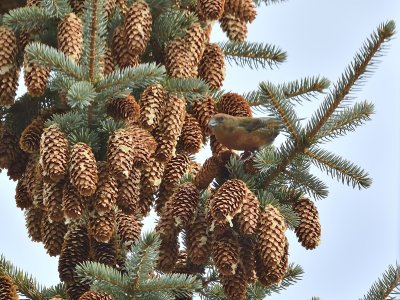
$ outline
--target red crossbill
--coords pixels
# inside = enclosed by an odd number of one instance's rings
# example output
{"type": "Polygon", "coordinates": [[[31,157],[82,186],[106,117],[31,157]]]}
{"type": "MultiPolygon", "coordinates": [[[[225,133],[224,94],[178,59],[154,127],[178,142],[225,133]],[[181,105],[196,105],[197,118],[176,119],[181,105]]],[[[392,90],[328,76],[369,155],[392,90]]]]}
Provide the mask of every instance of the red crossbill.
{"type": "Polygon", "coordinates": [[[210,118],[208,125],[218,141],[225,146],[231,149],[236,150],[253,151],[272,144],[274,140],[279,133],[282,127],[282,123],[279,119],[267,117],[256,118],[246,117],[236,117],[225,114],[219,113],[210,118]]]}

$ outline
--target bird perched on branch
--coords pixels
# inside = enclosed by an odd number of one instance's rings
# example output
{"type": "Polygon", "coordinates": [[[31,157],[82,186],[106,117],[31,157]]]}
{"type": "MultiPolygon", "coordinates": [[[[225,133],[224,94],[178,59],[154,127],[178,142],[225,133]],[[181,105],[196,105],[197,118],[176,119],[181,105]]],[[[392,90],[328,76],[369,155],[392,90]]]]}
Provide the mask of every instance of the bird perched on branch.
{"type": "Polygon", "coordinates": [[[225,146],[231,149],[236,150],[253,151],[272,144],[274,140],[278,135],[283,124],[279,119],[267,117],[256,118],[248,117],[236,117],[225,114],[219,113],[210,118],[208,125],[218,141],[225,146]]]}

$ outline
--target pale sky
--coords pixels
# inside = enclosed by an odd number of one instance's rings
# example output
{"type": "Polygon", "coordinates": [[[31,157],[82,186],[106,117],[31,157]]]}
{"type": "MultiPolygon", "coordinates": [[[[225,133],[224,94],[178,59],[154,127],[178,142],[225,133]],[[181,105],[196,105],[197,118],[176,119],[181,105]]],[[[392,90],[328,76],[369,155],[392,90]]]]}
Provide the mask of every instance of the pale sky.
{"type": "MultiPolygon", "coordinates": [[[[318,173],[331,189],[328,198],[317,202],[322,228],[322,243],[316,250],[308,251],[301,247],[293,233],[288,233],[290,261],[301,265],[305,271],[303,279],[279,295],[270,296],[273,300],[307,299],[318,295],[322,300],[359,299],[367,292],[371,285],[390,264],[400,261],[400,246],[399,163],[400,145],[399,141],[400,61],[399,57],[400,49],[399,39],[397,37],[390,42],[390,47],[378,67],[359,92],[355,92],[356,101],[368,100],[374,103],[376,113],[369,122],[356,131],[323,146],[327,150],[341,155],[367,170],[374,182],[367,190],[354,190],[323,174],[318,173]]],[[[241,93],[256,89],[260,81],[265,80],[280,83],[315,75],[325,76],[334,83],[351,61],[353,56],[377,25],[386,20],[394,19],[400,28],[400,1],[392,0],[375,1],[369,0],[304,0],[300,1],[293,0],[260,9],[257,19],[249,28],[248,40],[271,43],[288,52],[288,61],[273,70],[253,70],[228,66],[224,89],[241,93]]],[[[4,171],[0,176],[0,252],[17,265],[35,276],[44,285],[58,284],[57,259],[48,257],[41,244],[31,242],[26,233],[23,214],[15,205],[14,197],[15,183],[8,181],[4,171]]],[[[298,115],[308,118],[324,98],[320,97],[312,102],[298,108],[298,115]]],[[[227,39],[219,30],[214,30],[213,40],[218,41],[227,39]]],[[[200,162],[205,159],[207,152],[199,156],[200,162]]]]}

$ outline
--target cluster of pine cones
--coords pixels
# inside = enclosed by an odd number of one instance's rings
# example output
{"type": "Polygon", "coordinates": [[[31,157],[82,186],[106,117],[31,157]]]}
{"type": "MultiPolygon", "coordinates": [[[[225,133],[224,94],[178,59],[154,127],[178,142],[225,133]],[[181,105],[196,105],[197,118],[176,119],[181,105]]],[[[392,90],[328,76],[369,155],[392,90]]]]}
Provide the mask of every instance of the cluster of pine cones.
{"type": "MultiPolygon", "coordinates": [[[[156,229],[161,238],[160,256],[157,264],[159,271],[194,274],[204,272],[204,267],[211,258],[220,276],[220,280],[229,299],[245,299],[248,284],[257,280],[268,286],[282,280],[288,265],[288,243],[285,235],[286,225],[284,219],[277,209],[270,205],[261,211],[258,198],[240,180],[230,179],[225,165],[233,153],[209,134],[208,121],[215,114],[220,112],[236,116],[252,116],[251,108],[243,97],[234,93],[225,93],[217,104],[210,95],[186,105],[184,98],[167,92],[161,84],[154,84],[145,89],[138,100],[133,96],[108,100],[106,110],[109,117],[126,122],[127,127],[116,131],[108,138],[105,161],[97,161],[93,149],[82,141],[71,145],[66,135],[57,124],[46,127],[45,123],[52,115],[67,112],[68,107],[43,109],[20,134],[16,134],[4,124],[0,124],[0,168],[6,169],[11,179],[18,180],[15,197],[17,206],[25,211],[27,231],[32,240],[42,243],[50,256],[59,256],[59,278],[67,284],[67,291],[71,299],[110,299],[109,296],[88,291],[90,287],[78,281],[74,270],[76,265],[86,260],[96,261],[110,265],[124,272],[124,261],[127,247],[140,237],[141,222],[153,205],[160,218],[156,229]],[[209,138],[213,155],[200,165],[192,158],[209,138]],[[178,239],[180,232],[184,232],[185,251],[181,250],[178,239]],[[203,190],[208,190],[212,196],[201,200],[203,190]],[[187,173],[194,179],[181,183],[181,179],[187,173]],[[209,186],[215,180],[221,185],[217,190],[209,186]]],[[[189,27],[184,37],[174,39],[166,45],[161,59],[169,76],[177,78],[202,78],[214,89],[221,88],[224,78],[225,68],[223,52],[218,45],[209,42],[212,21],[217,20],[232,41],[244,41],[247,31],[247,24],[255,19],[256,9],[252,0],[199,0],[196,7],[181,8],[196,12],[200,21],[189,27]]],[[[124,22],[114,30],[111,44],[106,47],[103,65],[103,76],[118,68],[137,65],[149,44],[152,31],[152,14],[145,0],[137,0],[129,8],[123,0],[108,0],[106,9],[109,15],[117,6],[124,16],[124,22]]],[[[0,26],[0,105],[9,106],[14,103],[20,66],[16,57],[35,36],[36,32],[20,32],[16,34],[7,27],[0,26]]],[[[59,22],[57,39],[58,49],[79,63],[81,57],[83,39],[81,18],[84,9],[82,0],[68,0],[74,11],[59,22]]],[[[316,248],[320,239],[320,229],[317,210],[310,200],[303,198],[293,207],[301,220],[296,232],[300,242],[308,249],[316,248]]],[[[44,95],[51,70],[24,59],[24,77],[28,92],[33,97],[44,95]]],[[[40,0],[28,0],[27,6],[39,5],[40,0]]]]}

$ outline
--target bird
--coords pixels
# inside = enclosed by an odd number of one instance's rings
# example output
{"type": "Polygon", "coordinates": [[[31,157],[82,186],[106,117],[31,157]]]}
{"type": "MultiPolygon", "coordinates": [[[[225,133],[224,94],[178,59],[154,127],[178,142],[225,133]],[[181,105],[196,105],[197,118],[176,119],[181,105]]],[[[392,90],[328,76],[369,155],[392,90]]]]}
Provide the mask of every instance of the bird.
{"type": "Polygon", "coordinates": [[[257,118],[251,117],[237,117],[221,113],[217,113],[210,118],[208,125],[212,133],[221,144],[232,150],[245,151],[252,151],[259,150],[264,147],[271,145],[280,132],[284,124],[279,119],[271,117],[261,117],[257,118]]]}

